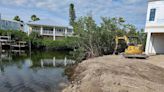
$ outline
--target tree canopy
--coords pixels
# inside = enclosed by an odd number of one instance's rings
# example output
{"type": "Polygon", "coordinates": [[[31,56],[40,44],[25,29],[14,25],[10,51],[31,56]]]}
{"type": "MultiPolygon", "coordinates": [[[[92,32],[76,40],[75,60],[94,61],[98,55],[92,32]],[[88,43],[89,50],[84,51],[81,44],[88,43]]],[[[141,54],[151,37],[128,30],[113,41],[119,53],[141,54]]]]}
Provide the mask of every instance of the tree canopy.
{"type": "Polygon", "coordinates": [[[31,18],[32,21],[37,21],[41,19],[36,16],[37,15],[32,15],[31,18]]]}
{"type": "Polygon", "coordinates": [[[13,20],[18,21],[23,23],[23,19],[22,21],[19,16],[15,16],[13,19],[13,20]]]}
{"type": "MultiPolygon", "coordinates": [[[[102,20],[101,24],[99,26],[97,25],[92,17],[93,16],[87,16],[79,18],[77,21],[76,21],[74,26],[75,34],[77,38],[75,41],[76,41],[76,44],[75,44],[77,48],[75,51],[75,55],[73,56],[77,56],[76,59],[80,61],[81,60],[85,58],[90,58],[113,53],[115,45],[115,37],[118,36],[125,36],[123,35],[130,36],[139,36],[140,39],[141,37],[142,43],[144,46],[145,44],[145,39],[146,37],[144,33],[140,31],[137,31],[136,27],[135,26],[130,24],[126,24],[124,19],[121,17],[118,18],[114,17],[115,18],[103,17],[101,18],[102,20]]],[[[124,51],[126,47],[126,43],[125,42],[121,42],[119,45],[119,47],[118,51],[120,52],[124,51]]]]}
{"type": "Polygon", "coordinates": [[[75,4],[71,3],[69,8],[69,12],[70,22],[69,24],[73,26],[75,21],[76,17],[74,6],[74,5],[75,4]]]}
{"type": "Polygon", "coordinates": [[[16,16],[12,19],[16,21],[21,21],[20,17],[18,16],[16,16]]]}

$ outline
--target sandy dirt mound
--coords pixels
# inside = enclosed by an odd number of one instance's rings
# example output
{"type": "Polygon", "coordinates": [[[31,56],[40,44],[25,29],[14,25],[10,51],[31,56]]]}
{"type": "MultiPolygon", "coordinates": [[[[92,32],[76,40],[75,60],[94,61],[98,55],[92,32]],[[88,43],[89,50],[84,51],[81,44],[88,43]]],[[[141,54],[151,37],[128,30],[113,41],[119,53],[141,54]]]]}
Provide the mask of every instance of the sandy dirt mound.
{"type": "Polygon", "coordinates": [[[105,56],[88,60],[87,60],[79,64],[75,71],[74,78],[75,76],[74,82],[62,91],[64,92],[164,92],[164,68],[159,67],[152,64],[146,63],[145,64],[144,60],[130,59],[126,59],[120,56],[105,56]]]}

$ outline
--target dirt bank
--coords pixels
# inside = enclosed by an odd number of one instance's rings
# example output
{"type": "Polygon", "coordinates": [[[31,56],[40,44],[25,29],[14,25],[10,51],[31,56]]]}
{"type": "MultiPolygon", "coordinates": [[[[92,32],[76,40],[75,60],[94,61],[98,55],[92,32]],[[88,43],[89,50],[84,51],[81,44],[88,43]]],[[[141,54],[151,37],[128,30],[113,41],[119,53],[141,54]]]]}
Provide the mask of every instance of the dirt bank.
{"type": "Polygon", "coordinates": [[[120,56],[105,56],[88,60],[87,60],[79,64],[75,71],[74,78],[75,76],[75,79],[73,83],[63,90],[63,92],[164,92],[164,68],[148,63],[145,63],[151,60],[153,60],[153,58],[147,60],[127,59],[124,58],[120,56]]]}

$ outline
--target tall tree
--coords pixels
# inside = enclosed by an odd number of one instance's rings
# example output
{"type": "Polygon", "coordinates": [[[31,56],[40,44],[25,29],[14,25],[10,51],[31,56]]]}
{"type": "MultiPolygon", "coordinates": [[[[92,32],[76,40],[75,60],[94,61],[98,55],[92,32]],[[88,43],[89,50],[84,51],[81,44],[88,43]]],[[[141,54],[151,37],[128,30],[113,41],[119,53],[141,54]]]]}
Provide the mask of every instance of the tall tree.
{"type": "Polygon", "coordinates": [[[69,9],[69,13],[70,21],[70,25],[72,25],[73,26],[75,22],[76,16],[75,12],[74,5],[75,4],[71,3],[69,9]]]}
{"type": "Polygon", "coordinates": [[[31,18],[32,21],[37,21],[41,19],[36,16],[37,15],[32,15],[31,18]]]}
{"type": "Polygon", "coordinates": [[[16,16],[12,19],[16,21],[21,21],[20,17],[18,16],[16,16]]]}

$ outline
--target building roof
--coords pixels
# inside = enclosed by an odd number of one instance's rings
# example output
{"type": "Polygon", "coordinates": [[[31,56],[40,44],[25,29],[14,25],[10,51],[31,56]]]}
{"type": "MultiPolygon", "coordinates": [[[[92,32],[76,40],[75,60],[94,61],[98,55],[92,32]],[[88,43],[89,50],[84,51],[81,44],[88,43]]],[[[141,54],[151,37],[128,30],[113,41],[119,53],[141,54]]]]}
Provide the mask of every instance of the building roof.
{"type": "Polygon", "coordinates": [[[148,0],[148,2],[160,1],[164,1],[164,0],[148,0]]]}
{"type": "Polygon", "coordinates": [[[6,19],[0,19],[0,21],[8,21],[17,23],[22,24],[24,23],[18,21],[6,19]]]}
{"type": "Polygon", "coordinates": [[[51,20],[37,20],[39,21],[34,21],[26,23],[29,25],[35,25],[48,26],[52,26],[63,27],[74,28],[72,26],[66,25],[62,23],[51,20]]]}

